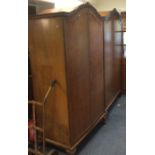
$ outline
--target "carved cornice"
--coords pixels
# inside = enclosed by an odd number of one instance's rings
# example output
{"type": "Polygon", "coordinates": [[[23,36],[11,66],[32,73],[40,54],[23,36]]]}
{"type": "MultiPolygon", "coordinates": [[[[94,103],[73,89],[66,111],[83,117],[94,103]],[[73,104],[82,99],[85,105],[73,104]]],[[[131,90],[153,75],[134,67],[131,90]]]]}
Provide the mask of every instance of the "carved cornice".
{"type": "Polygon", "coordinates": [[[91,4],[87,2],[88,3],[85,3],[77,7],[77,8],[70,12],[63,12],[51,13],[38,15],[33,16],[35,15],[29,17],[29,19],[36,19],[43,18],[58,17],[66,17],[73,16],[79,12],[81,10],[85,8],[89,8],[88,9],[93,11],[96,15],[97,16],[100,18],[102,18],[100,14],[98,12],[91,4]]]}

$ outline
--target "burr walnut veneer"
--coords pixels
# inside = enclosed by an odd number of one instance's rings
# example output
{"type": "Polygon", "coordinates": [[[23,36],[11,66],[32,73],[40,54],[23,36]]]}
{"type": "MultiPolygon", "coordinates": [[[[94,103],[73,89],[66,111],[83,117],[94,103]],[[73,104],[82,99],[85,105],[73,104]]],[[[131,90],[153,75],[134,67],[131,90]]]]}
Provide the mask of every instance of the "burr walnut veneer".
{"type": "MultiPolygon", "coordinates": [[[[29,50],[32,74],[33,94],[34,99],[41,102],[52,80],[56,80],[57,83],[52,94],[49,94],[47,102],[45,106],[45,112],[46,140],[51,143],[65,149],[70,154],[74,154],[76,147],[82,140],[96,125],[100,121],[105,117],[104,92],[104,74],[103,31],[103,23],[101,17],[95,9],[89,3],[82,5],[75,10],[69,13],[62,12],[58,13],[48,14],[33,16],[29,18],[29,50]]],[[[116,85],[114,93],[116,94],[119,86],[116,85]]],[[[113,63],[118,63],[118,59],[113,63]]]]}

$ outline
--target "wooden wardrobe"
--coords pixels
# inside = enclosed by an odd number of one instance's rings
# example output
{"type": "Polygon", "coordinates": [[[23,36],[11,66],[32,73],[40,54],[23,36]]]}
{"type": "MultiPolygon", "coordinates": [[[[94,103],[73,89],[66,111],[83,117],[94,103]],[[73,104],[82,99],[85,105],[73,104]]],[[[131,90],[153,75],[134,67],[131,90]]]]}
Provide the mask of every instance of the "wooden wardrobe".
{"type": "Polygon", "coordinates": [[[121,91],[121,67],[123,50],[122,47],[123,40],[122,35],[122,26],[121,17],[119,13],[118,13],[116,9],[111,10],[113,11],[107,12],[100,12],[101,17],[102,16],[104,32],[103,37],[104,45],[103,49],[104,53],[104,60],[105,80],[105,106],[106,112],[114,102],[114,101],[120,93],[121,91]]]}
{"type": "MultiPolygon", "coordinates": [[[[45,107],[45,111],[46,141],[65,149],[70,154],[74,154],[77,146],[96,125],[98,123],[105,117],[105,107],[104,102],[105,98],[104,81],[104,64],[103,41],[103,23],[101,17],[95,9],[88,3],[80,6],[75,10],[69,13],[61,12],[57,13],[33,16],[29,18],[29,50],[32,73],[33,95],[34,99],[41,102],[43,99],[46,92],[50,85],[52,80],[56,80],[57,82],[53,91],[48,97],[45,107]]],[[[118,79],[118,74],[119,66],[114,69],[114,75],[116,80],[113,85],[115,85],[112,96],[115,96],[118,92],[120,83],[115,83],[119,81],[118,79]]],[[[114,63],[119,63],[119,54],[117,54],[114,63]]],[[[119,42],[116,38],[115,43],[119,42]]],[[[119,49],[117,49],[117,53],[119,53],[119,49]]]]}
{"type": "MultiPolygon", "coordinates": [[[[28,100],[33,100],[33,93],[32,78],[31,67],[29,53],[29,49],[28,51],[28,100]]],[[[36,15],[36,7],[32,6],[28,6],[28,16],[35,15],[36,15]]],[[[28,105],[28,119],[32,119],[32,106],[30,105],[28,105]]]]}
{"type": "MultiPolygon", "coordinates": [[[[125,40],[124,39],[126,38],[123,37],[123,45],[122,46],[124,50],[123,50],[122,65],[122,93],[124,93],[125,95],[126,91],[126,43],[124,42],[125,40]]],[[[122,22],[122,28],[123,26],[122,31],[123,35],[126,33],[126,12],[122,11],[124,12],[121,12],[122,22]]]]}

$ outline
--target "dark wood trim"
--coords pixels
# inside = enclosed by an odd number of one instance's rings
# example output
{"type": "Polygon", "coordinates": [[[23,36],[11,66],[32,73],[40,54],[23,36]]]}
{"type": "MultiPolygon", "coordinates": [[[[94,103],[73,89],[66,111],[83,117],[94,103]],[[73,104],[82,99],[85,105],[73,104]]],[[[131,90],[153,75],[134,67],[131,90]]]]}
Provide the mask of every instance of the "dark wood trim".
{"type": "Polygon", "coordinates": [[[109,20],[115,16],[116,17],[121,18],[121,16],[119,12],[118,12],[116,8],[115,8],[111,11],[109,11],[108,15],[102,16],[102,19],[105,20],[109,20]]]}
{"type": "Polygon", "coordinates": [[[32,74],[29,74],[28,77],[31,78],[32,78],[32,74]]]}
{"type": "MultiPolygon", "coordinates": [[[[105,54],[104,50],[105,46],[104,43],[105,45],[104,41],[104,37],[105,33],[104,28],[104,21],[103,23],[102,21],[103,31],[103,69],[104,69],[103,73],[103,77],[104,89],[103,99],[104,103],[104,111],[107,112],[105,110],[106,106],[105,102],[106,104],[106,99],[105,94],[106,96],[105,83],[105,79],[106,81],[105,74],[105,54]]],[[[103,21],[103,19],[101,20],[103,21]]],[[[106,113],[106,115],[107,115],[107,114],[106,113]]]]}
{"type": "Polygon", "coordinates": [[[113,104],[117,98],[121,93],[121,91],[122,90],[118,91],[109,104],[106,108],[105,111],[108,111],[113,104]]]}
{"type": "MultiPolygon", "coordinates": [[[[67,32],[66,29],[66,24],[64,18],[63,19],[63,28],[64,42],[64,53],[65,57],[64,55],[65,61],[64,59],[65,64],[65,68],[66,74],[65,73],[66,83],[66,92],[67,96],[66,94],[67,98],[67,103],[69,103],[69,98],[68,83],[68,79],[67,81],[68,77],[68,71],[67,66],[67,62],[66,58],[67,60],[66,52],[68,49],[67,44],[68,40],[66,32],[67,32]]],[[[68,123],[69,127],[68,128],[69,132],[71,132],[71,123],[69,117],[70,119],[70,113],[71,107],[70,109],[70,104],[67,104],[68,110],[68,121],[69,119],[68,123]]],[[[71,136],[69,133],[69,142],[71,145],[71,136]]]]}
{"type": "Polygon", "coordinates": [[[121,31],[114,31],[117,32],[127,32],[123,30],[121,31]]]}
{"type": "Polygon", "coordinates": [[[77,147],[81,142],[82,141],[88,136],[90,132],[92,132],[96,125],[100,122],[106,117],[107,113],[108,112],[105,112],[101,114],[96,121],[95,120],[93,124],[92,122],[92,125],[87,129],[85,131],[83,135],[84,136],[81,136],[77,142],[72,146],[72,149],[77,147]]]}
{"type": "Polygon", "coordinates": [[[111,11],[110,16],[115,16],[119,18],[121,18],[121,16],[117,9],[115,8],[111,11]]]}
{"type": "Polygon", "coordinates": [[[46,142],[47,142],[54,145],[66,150],[72,150],[76,149],[76,148],[81,142],[82,141],[89,135],[89,133],[93,131],[95,127],[98,123],[102,122],[102,120],[106,118],[107,114],[106,110],[105,112],[100,115],[96,121],[94,121],[90,127],[86,129],[82,136],[80,136],[80,137],[74,145],[70,145],[70,147],[67,145],[65,145],[61,143],[55,141],[48,138],[46,138],[46,142]]]}
{"type": "Polygon", "coordinates": [[[36,15],[36,7],[34,6],[28,5],[28,14],[29,16],[34,15],[36,15]]]}
{"type": "Polygon", "coordinates": [[[116,44],[113,46],[125,46],[123,45],[127,46],[124,44],[116,44]]]}

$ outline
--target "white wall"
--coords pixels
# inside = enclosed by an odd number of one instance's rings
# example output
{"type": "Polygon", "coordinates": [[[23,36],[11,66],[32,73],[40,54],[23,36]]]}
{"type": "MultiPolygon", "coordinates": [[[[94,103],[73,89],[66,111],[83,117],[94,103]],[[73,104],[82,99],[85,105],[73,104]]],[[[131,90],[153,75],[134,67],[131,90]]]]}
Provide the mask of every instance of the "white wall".
{"type": "Polygon", "coordinates": [[[115,8],[120,11],[125,11],[126,9],[126,0],[86,0],[93,4],[98,11],[108,11],[113,9],[114,8],[115,8]]]}
{"type": "MultiPolygon", "coordinates": [[[[77,7],[80,4],[87,2],[89,2],[99,11],[108,11],[114,9],[112,8],[116,8],[119,11],[125,11],[126,9],[126,0],[57,0],[55,6],[57,3],[57,7],[53,9],[50,5],[49,6],[48,8],[48,4],[45,6],[41,5],[37,5],[37,13],[45,13],[54,12],[65,11],[69,11],[69,12],[75,8],[73,7],[77,7]],[[51,7],[51,9],[49,8],[51,7]]],[[[48,1],[54,2],[53,0],[45,0],[48,1]]],[[[28,0],[31,1],[35,1],[33,0],[28,0]]],[[[38,4],[40,1],[42,0],[38,0],[39,1],[38,4]]],[[[36,0],[34,0],[36,1],[38,1],[36,0]]]]}

